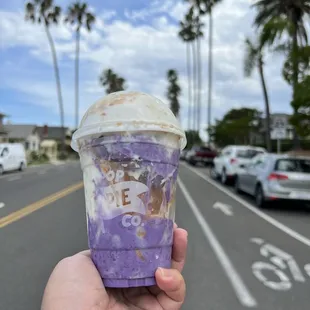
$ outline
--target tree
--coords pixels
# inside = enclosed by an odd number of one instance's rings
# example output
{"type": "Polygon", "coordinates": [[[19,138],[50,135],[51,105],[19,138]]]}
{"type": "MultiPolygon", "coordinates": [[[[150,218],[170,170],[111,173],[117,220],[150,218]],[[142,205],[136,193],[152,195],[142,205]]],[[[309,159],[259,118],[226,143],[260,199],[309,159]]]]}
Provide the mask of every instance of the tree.
{"type": "MultiPolygon", "coordinates": [[[[211,128],[211,124],[212,102],[212,97],[213,63],[213,57],[212,53],[213,49],[213,10],[215,6],[216,5],[223,1],[221,0],[185,0],[195,4],[194,5],[198,10],[200,15],[203,15],[208,14],[209,18],[209,54],[208,77],[208,105],[207,114],[208,124],[208,128],[211,128]]],[[[209,144],[210,142],[210,135],[209,137],[209,144]]]]}
{"type": "MultiPolygon", "coordinates": [[[[306,23],[306,17],[310,15],[310,0],[272,0],[274,1],[266,0],[258,0],[253,5],[257,10],[257,14],[254,23],[257,27],[269,30],[269,40],[270,44],[274,44],[275,41],[281,37],[283,33],[287,33],[289,37],[289,41],[286,45],[290,50],[289,54],[291,59],[292,69],[293,103],[297,94],[297,89],[299,82],[299,59],[298,54],[300,46],[307,42],[307,33],[305,25],[306,23]]],[[[297,107],[293,105],[294,113],[297,113],[297,107]]],[[[295,145],[296,148],[299,145],[295,145]]]]}
{"type": "Polygon", "coordinates": [[[52,37],[50,31],[50,26],[53,24],[57,25],[61,14],[61,7],[54,5],[53,0],[34,0],[31,2],[26,3],[25,10],[25,20],[33,23],[42,24],[46,33],[51,50],[52,57],[55,76],[56,82],[56,87],[58,99],[59,108],[60,112],[60,119],[62,131],[62,151],[65,152],[65,140],[64,115],[64,109],[62,96],[60,76],[57,57],[55,45],[52,37]]]}
{"type": "MultiPolygon", "coordinates": [[[[189,11],[185,16],[184,21],[180,21],[180,30],[178,34],[182,41],[185,42],[186,46],[186,65],[187,69],[188,89],[188,129],[189,131],[192,127],[192,107],[194,107],[192,92],[192,76],[191,71],[192,73],[191,66],[191,47],[192,43],[195,39],[195,34],[193,24],[192,15],[193,15],[191,11],[189,11]]],[[[195,65],[193,62],[193,66],[195,65]]]]}
{"type": "Polygon", "coordinates": [[[295,126],[297,133],[301,136],[306,138],[310,136],[310,75],[307,75],[297,86],[297,90],[296,95],[291,104],[296,109],[296,113],[292,116],[291,123],[295,126]]]}
{"type": "Polygon", "coordinates": [[[88,11],[87,3],[81,3],[78,1],[69,6],[66,18],[65,17],[65,22],[75,26],[76,38],[76,42],[75,65],[75,122],[76,129],[79,124],[79,64],[80,42],[80,32],[82,27],[85,26],[88,31],[91,31],[92,26],[95,21],[95,16],[88,11]]]}
{"type": "Polygon", "coordinates": [[[218,146],[224,146],[230,144],[252,144],[253,137],[256,135],[259,135],[259,130],[261,123],[261,112],[255,109],[247,108],[243,108],[239,109],[233,109],[227,112],[221,120],[217,120],[215,125],[211,127],[210,136],[218,146]]]}
{"type": "Polygon", "coordinates": [[[171,69],[167,71],[167,77],[169,85],[168,84],[168,89],[166,94],[170,104],[170,108],[177,118],[180,110],[179,97],[181,93],[181,89],[178,83],[178,75],[176,71],[176,70],[171,69]]]}
{"type": "MultiPolygon", "coordinates": [[[[294,57],[298,58],[297,63],[298,61],[298,83],[302,82],[308,76],[310,67],[310,46],[301,46],[303,47],[298,47],[298,54],[295,56],[293,55],[289,52],[286,60],[283,67],[282,74],[285,80],[291,85],[293,85],[294,80],[293,82],[294,57]]],[[[298,92],[296,94],[298,97],[298,92]]]]}
{"type": "Polygon", "coordinates": [[[190,149],[194,146],[197,145],[201,145],[202,143],[202,141],[200,137],[199,132],[198,132],[194,130],[189,130],[185,132],[187,141],[186,149],[190,149]]]}
{"type": "Polygon", "coordinates": [[[185,17],[189,24],[191,24],[192,30],[192,35],[190,38],[191,46],[192,50],[193,64],[193,76],[192,80],[193,92],[193,114],[192,112],[193,129],[196,130],[197,128],[197,117],[196,117],[198,109],[197,108],[197,55],[195,42],[196,38],[196,35],[194,23],[194,9],[192,6],[187,13],[185,17]]]}
{"type": "Polygon", "coordinates": [[[261,39],[256,43],[251,42],[249,38],[245,40],[246,55],[245,53],[244,68],[245,76],[250,77],[255,67],[257,67],[259,74],[261,82],[263,93],[265,105],[266,123],[266,139],[267,149],[270,153],[271,151],[270,125],[270,115],[269,98],[266,84],[264,74],[263,48],[262,44],[261,39]]]}
{"type": "MultiPolygon", "coordinates": [[[[302,43],[299,39],[303,38],[307,40],[307,34],[305,26],[305,17],[310,15],[310,0],[275,0],[271,1],[267,0],[259,0],[253,5],[257,10],[258,12],[254,22],[255,26],[262,27],[269,22],[274,23],[274,21],[280,18],[284,19],[291,26],[286,28],[287,32],[291,39],[291,44],[292,52],[295,56],[298,52],[298,46],[302,43]]],[[[293,75],[294,85],[298,84],[298,65],[297,60],[294,64],[293,75]]],[[[283,27],[282,30],[279,31],[283,31],[283,27]]]]}
{"type": "MultiPolygon", "coordinates": [[[[297,1],[293,0],[277,0],[270,2],[267,0],[259,0],[254,5],[258,11],[254,24],[258,27],[261,27],[266,33],[265,38],[271,46],[279,43],[277,41],[281,39],[284,33],[288,35],[289,40],[285,40],[285,44],[280,44],[281,48],[276,45],[276,50],[281,50],[287,53],[288,60],[284,65],[283,74],[285,72],[289,60],[292,71],[291,78],[291,83],[293,90],[293,96],[292,103],[295,99],[295,98],[299,81],[299,68],[300,68],[298,55],[302,46],[308,42],[307,31],[305,25],[306,21],[306,17],[310,15],[310,0],[301,0],[297,1]]],[[[300,148],[300,142],[295,129],[294,134],[294,148],[296,149],[300,148]]],[[[294,114],[297,113],[296,106],[293,108],[294,114]]]]}
{"type": "Polygon", "coordinates": [[[199,134],[201,122],[201,94],[202,80],[202,76],[201,71],[202,73],[201,54],[200,41],[204,34],[203,35],[202,29],[204,25],[201,21],[199,13],[197,13],[197,14],[194,18],[194,27],[196,46],[197,58],[197,129],[199,134]]]}
{"type": "Polygon", "coordinates": [[[103,71],[104,72],[100,75],[99,80],[101,86],[105,87],[107,95],[114,92],[126,90],[125,81],[126,83],[125,79],[119,76],[111,69],[107,69],[103,71]]]}

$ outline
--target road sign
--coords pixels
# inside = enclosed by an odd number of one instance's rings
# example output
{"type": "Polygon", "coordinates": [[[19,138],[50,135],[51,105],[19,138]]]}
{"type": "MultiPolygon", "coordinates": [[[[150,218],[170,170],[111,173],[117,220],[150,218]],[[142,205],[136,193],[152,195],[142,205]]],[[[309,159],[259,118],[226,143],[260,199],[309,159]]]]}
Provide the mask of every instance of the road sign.
{"type": "Polygon", "coordinates": [[[286,138],[286,128],[276,128],[272,130],[271,134],[271,138],[275,140],[281,140],[286,138]]]}
{"type": "Polygon", "coordinates": [[[288,120],[286,116],[282,116],[278,115],[280,116],[274,116],[273,119],[272,126],[274,129],[281,128],[286,128],[288,124],[288,120]]]}

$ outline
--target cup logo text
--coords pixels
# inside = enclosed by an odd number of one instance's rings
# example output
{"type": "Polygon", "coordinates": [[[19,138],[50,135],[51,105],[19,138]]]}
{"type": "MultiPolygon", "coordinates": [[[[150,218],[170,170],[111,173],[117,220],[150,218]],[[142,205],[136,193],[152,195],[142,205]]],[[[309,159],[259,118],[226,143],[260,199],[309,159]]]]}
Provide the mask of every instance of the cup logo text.
{"type": "MultiPolygon", "coordinates": [[[[111,219],[122,214],[134,212],[135,213],[146,214],[146,208],[142,200],[138,196],[143,193],[147,192],[149,190],[147,186],[141,182],[135,181],[128,181],[120,182],[124,176],[124,172],[121,170],[113,171],[111,170],[105,174],[106,179],[110,182],[114,181],[119,183],[112,184],[104,188],[103,198],[102,205],[104,210],[103,215],[105,219],[111,219]]],[[[132,217],[130,221],[124,217],[122,222],[125,227],[129,227],[130,225],[138,226],[142,222],[140,217],[140,223],[137,225],[139,221],[135,218],[132,217]]]]}

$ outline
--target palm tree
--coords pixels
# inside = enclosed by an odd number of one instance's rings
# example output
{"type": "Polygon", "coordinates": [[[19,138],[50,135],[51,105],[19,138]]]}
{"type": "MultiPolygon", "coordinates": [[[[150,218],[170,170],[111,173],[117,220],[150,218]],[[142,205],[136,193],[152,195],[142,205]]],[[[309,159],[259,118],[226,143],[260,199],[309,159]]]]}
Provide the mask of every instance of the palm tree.
{"type": "MultiPolygon", "coordinates": [[[[285,29],[290,38],[288,45],[290,49],[290,56],[292,63],[292,75],[293,97],[293,102],[297,94],[299,67],[299,59],[298,54],[300,46],[305,42],[307,42],[307,33],[305,25],[306,23],[306,17],[310,15],[310,0],[275,0],[271,1],[267,0],[259,0],[252,5],[257,9],[257,15],[253,24],[260,28],[265,28],[267,24],[275,26],[275,21],[280,19],[284,20],[288,27],[275,28],[276,30],[273,36],[272,40],[281,35],[285,29]]],[[[300,142],[295,131],[294,144],[295,149],[300,147],[300,142]]],[[[293,106],[294,114],[296,114],[298,109],[296,106],[293,106]]]]}
{"type": "Polygon", "coordinates": [[[202,79],[202,75],[201,52],[201,48],[200,41],[203,36],[202,27],[205,25],[200,21],[200,17],[199,12],[194,19],[194,26],[196,43],[197,50],[196,48],[197,56],[197,107],[197,129],[199,134],[200,129],[201,119],[201,95],[202,79]]]}
{"type": "Polygon", "coordinates": [[[194,7],[190,7],[189,10],[185,16],[186,24],[187,24],[189,28],[189,32],[188,41],[190,45],[192,52],[193,75],[192,76],[192,92],[193,94],[192,99],[193,103],[192,118],[192,126],[193,130],[197,130],[197,116],[196,116],[198,112],[197,105],[197,55],[195,42],[196,38],[196,30],[194,14],[194,7]]]}
{"type": "Polygon", "coordinates": [[[192,128],[191,124],[192,120],[192,95],[191,66],[191,45],[194,39],[195,35],[193,28],[193,25],[190,14],[186,14],[185,19],[185,20],[180,22],[180,28],[181,28],[178,34],[182,41],[185,42],[186,46],[186,65],[187,69],[188,89],[188,131],[192,128]]]}
{"type": "Polygon", "coordinates": [[[180,110],[179,97],[181,93],[181,89],[178,83],[178,75],[176,71],[177,70],[171,69],[167,71],[167,78],[169,83],[167,92],[166,94],[170,104],[170,108],[177,118],[180,110]]]}
{"type": "Polygon", "coordinates": [[[260,77],[263,93],[265,103],[266,123],[266,127],[265,129],[267,149],[270,153],[271,151],[270,125],[270,115],[269,98],[266,85],[264,74],[263,48],[263,46],[260,39],[258,43],[253,43],[248,37],[245,41],[246,53],[244,63],[244,68],[245,76],[250,77],[255,67],[257,67],[260,77]]]}
{"type": "Polygon", "coordinates": [[[33,23],[43,24],[45,32],[46,33],[51,50],[53,63],[56,82],[56,86],[60,113],[60,117],[62,132],[62,151],[65,152],[65,140],[64,117],[64,111],[62,95],[60,77],[57,56],[54,42],[50,32],[50,25],[54,24],[58,24],[61,13],[61,7],[54,5],[53,0],[34,0],[31,2],[26,3],[25,10],[25,17],[26,21],[30,21],[33,23]]]}
{"type": "Polygon", "coordinates": [[[95,21],[95,16],[88,11],[88,7],[86,3],[81,3],[78,1],[69,6],[66,18],[65,17],[65,22],[75,26],[76,38],[76,44],[75,67],[75,123],[76,129],[79,124],[79,63],[80,41],[80,32],[82,27],[85,26],[88,31],[91,31],[92,26],[95,21]]]}
{"type": "Polygon", "coordinates": [[[111,69],[107,69],[103,71],[99,78],[100,85],[106,88],[106,93],[109,94],[114,92],[121,91],[126,89],[125,83],[126,83],[125,79],[119,76],[111,69]]]}
{"type": "MultiPolygon", "coordinates": [[[[214,6],[223,1],[221,0],[185,0],[192,3],[194,4],[194,5],[197,9],[200,15],[203,15],[208,14],[209,16],[209,49],[208,64],[209,62],[208,69],[208,108],[207,110],[208,128],[211,128],[212,96],[213,69],[213,57],[212,53],[213,49],[213,12],[214,6]]],[[[209,143],[211,142],[210,138],[210,134],[209,137],[209,143]]]]}

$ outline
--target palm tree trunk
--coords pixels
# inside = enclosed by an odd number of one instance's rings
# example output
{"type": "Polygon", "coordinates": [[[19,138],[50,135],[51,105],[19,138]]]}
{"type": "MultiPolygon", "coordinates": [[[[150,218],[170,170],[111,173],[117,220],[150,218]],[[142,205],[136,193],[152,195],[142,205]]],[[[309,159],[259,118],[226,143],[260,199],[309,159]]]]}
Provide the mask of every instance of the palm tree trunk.
{"type": "Polygon", "coordinates": [[[267,148],[268,152],[271,152],[271,147],[270,128],[270,113],[269,98],[265,81],[264,73],[263,68],[263,62],[261,56],[259,59],[258,71],[259,70],[260,77],[263,90],[264,99],[265,103],[266,121],[266,140],[267,148]]]}
{"type": "MultiPolygon", "coordinates": [[[[298,85],[298,80],[299,66],[297,54],[298,52],[298,42],[297,25],[297,21],[296,23],[295,18],[293,15],[293,23],[294,27],[293,38],[292,50],[293,70],[293,99],[295,99],[297,87],[298,85]]],[[[296,132],[295,128],[294,127],[293,147],[296,150],[301,148],[300,140],[296,132]]],[[[297,111],[296,107],[293,107],[294,111],[292,112],[296,115],[297,111]]]]}
{"type": "Polygon", "coordinates": [[[200,130],[201,120],[201,79],[202,81],[201,72],[201,56],[200,39],[201,38],[197,37],[197,120],[198,134],[200,130]]]}
{"type": "MultiPolygon", "coordinates": [[[[210,130],[211,126],[211,116],[212,98],[212,70],[213,70],[212,66],[213,62],[212,58],[213,42],[213,22],[212,9],[210,9],[209,18],[209,54],[208,81],[208,113],[207,117],[208,121],[208,131],[210,130]]],[[[208,136],[209,144],[209,146],[211,142],[211,138],[209,134],[208,136]]]]}
{"type": "Polygon", "coordinates": [[[76,50],[75,69],[75,127],[77,130],[79,123],[79,61],[80,43],[80,29],[78,28],[76,32],[76,50]]]}
{"type": "Polygon", "coordinates": [[[45,23],[45,30],[50,46],[52,54],[53,63],[55,76],[56,81],[56,85],[58,100],[60,113],[60,117],[62,132],[62,141],[61,148],[64,153],[65,149],[65,138],[64,117],[64,111],[62,95],[61,88],[60,77],[58,64],[55,46],[48,27],[45,23]]]}
{"type": "Polygon", "coordinates": [[[192,45],[193,64],[193,111],[192,115],[193,125],[193,130],[196,131],[197,129],[196,119],[197,107],[197,94],[196,90],[197,84],[196,85],[197,77],[197,72],[196,68],[197,64],[195,44],[195,42],[193,42],[192,45]]]}
{"type": "Polygon", "coordinates": [[[192,95],[191,70],[190,47],[190,43],[187,42],[186,44],[187,68],[188,86],[188,130],[192,129],[191,128],[191,114],[192,99],[192,95]]]}

